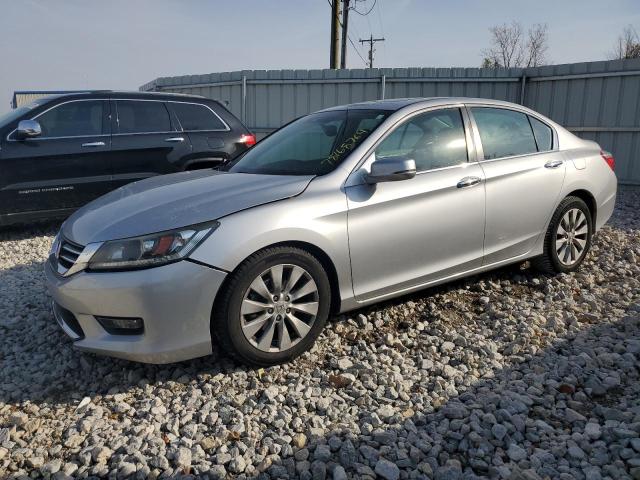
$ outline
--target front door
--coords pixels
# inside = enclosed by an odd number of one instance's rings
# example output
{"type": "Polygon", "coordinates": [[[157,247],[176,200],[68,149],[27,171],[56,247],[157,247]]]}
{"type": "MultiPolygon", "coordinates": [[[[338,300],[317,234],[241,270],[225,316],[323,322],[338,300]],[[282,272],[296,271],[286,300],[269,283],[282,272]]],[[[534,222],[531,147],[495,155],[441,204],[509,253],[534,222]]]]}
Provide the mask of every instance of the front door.
{"type": "Polygon", "coordinates": [[[34,118],[40,124],[42,132],[39,137],[17,140],[14,132],[4,139],[0,153],[0,213],[15,214],[33,213],[76,208],[111,190],[111,175],[109,161],[110,139],[108,102],[101,100],[74,100],[57,105],[34,118]]]}
{"type": "Polygon", "coordinates": [[[413,179],[369,185],[364,183],[345,187],[348,203],[348,228],[354,293],[360,301],[384,296],[430,283],[481,266],[483,251],[484,221],[484,179],[482,170],[473,157],[473,150],[468,148],[470,136],[465,130],[465,122],[461,108],[447,108],[420,113],[403,122],[388,134],[377,147],[371,161],[388,156],[402,156],[416,160],[417,174],[413,179]]]}
{"type": "Polygon", "coordinates": [[[165,102],[153,100],[114,100],[111,107],[116,111],[112,149],[113,183],[117,186],[156,175],[177,172],[184,157],[189,155],[191,151],[191,145],[188,135],[179,130],[172,120],[165,102]]]}
{"type": "Polygon", "coordinates": [[[553,129],[536,118],[516,110],[488,107],[471,107],[471,114],[476,126],[481,164],[486,180],[486,227],[484,264],[489,265],[525,256],[531,251],[539,237],[544,233],[547,224],[558,202],[565,175],[564,157],[554,146],[553,129]]]}

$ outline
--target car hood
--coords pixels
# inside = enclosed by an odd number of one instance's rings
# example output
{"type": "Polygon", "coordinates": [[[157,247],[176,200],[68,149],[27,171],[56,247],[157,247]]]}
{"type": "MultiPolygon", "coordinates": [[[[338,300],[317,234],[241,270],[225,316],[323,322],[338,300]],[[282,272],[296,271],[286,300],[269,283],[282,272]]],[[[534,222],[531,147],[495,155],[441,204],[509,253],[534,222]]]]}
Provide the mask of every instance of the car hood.
{"type": "Polygon", "coordinates": [[[219,172],[214,170],[198,170],[154,177],[123,186],[97,199],[78,210],[64,222],[61,232],[65,238],[81,245],[96,242],[137,236],[191,225],[217,219],[242,210],[298,195],[304,191],[313,176],[282,176],[219,172]]]}

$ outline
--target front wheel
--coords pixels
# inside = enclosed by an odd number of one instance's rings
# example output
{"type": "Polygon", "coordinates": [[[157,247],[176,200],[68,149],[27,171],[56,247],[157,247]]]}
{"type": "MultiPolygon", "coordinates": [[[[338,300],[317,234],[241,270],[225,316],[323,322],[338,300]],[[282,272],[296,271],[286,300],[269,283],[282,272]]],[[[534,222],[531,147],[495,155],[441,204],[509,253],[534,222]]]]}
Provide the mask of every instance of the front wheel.
{"type": "Polygon", "coordinates": [[[307,251],[293,247],[273,247],[258,252],[247,259],[231,275],[216,302],[212,316],[212,336],[226,352],[246,363],[261,366],[273,365],[291,360],[310,348],[322,330],[329,314],[331,290],[327,274],[319,260],[307,251]]]}
{"type": "Polygon", "coordinates": [[[568,273],[576,270],[582,263],[591,245],[592,235],[592,219],[590,210],[581,198],[569,196],[561,202],[553,216],[545,236],[544,252],[542,256],[534,260],[534,265],[544,271],[551,273],[568,273]]]}

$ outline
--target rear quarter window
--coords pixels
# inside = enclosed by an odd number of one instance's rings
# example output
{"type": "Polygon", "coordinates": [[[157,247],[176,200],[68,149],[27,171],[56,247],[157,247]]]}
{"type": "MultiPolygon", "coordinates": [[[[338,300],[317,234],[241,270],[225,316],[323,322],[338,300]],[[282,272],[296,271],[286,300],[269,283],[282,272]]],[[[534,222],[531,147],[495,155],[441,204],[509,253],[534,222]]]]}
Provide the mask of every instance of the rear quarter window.
{"type": "Polygon", "coordinates": [[[227,130],[226,124],[207,106],[199,104],[170,102],[184,131],[217,130],[227,130]]]}
{"type": "Polygon", "coordinates": [[[542,152],[551,150],[553,146],[553,137],[551,128],[542,122],[531,116],[529,118],[533,131],[535,138],[537,144],[538,150],[542,152]]]}

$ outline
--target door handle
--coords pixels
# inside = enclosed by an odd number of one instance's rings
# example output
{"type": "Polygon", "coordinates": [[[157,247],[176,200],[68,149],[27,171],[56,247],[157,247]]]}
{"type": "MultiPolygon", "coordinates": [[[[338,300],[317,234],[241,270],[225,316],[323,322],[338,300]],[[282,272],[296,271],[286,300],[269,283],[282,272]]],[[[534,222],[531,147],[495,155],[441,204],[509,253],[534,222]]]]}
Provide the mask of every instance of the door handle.
{"type": "Polygon", "coordinates": [[[184,140],[184,138],[182,137],[169,137],[171,138],[166,138],[165,141],[168,142],[175,143],[179,142],[183,142],[184,140]]]}
{"type": "Polygon", "coordinates": [[[481,182],[481,178],[473,176],[468,176],[470,177],[465,177],[458,182],[457,184],[457,188],[466,188],[474,186],[480,183],[481,182]]]}
{"type": "Polygon", "coordinates": [[[105,143],[101,141],[97,141],[99,142],[92,142],[84,143],[80,146],[85,147],[101,147],[105,146],[105,143]]]}
{"type": "Polygon", "coordinates": [[[550,161],[545,164],[545,168],[554,169],[560,167],[563,163],[563,161],[561,160],[552,160],[554,161],[550,161]]]}

